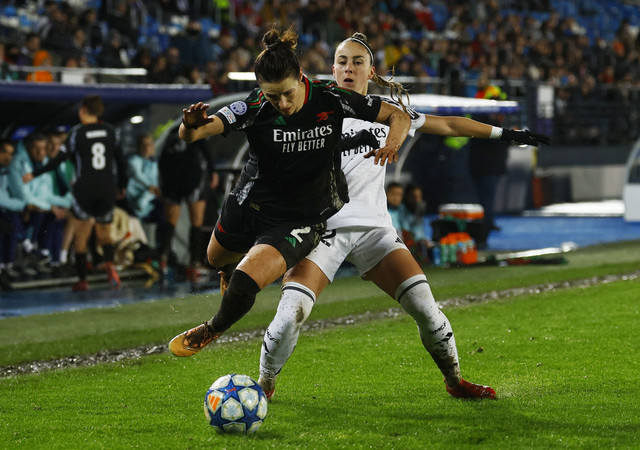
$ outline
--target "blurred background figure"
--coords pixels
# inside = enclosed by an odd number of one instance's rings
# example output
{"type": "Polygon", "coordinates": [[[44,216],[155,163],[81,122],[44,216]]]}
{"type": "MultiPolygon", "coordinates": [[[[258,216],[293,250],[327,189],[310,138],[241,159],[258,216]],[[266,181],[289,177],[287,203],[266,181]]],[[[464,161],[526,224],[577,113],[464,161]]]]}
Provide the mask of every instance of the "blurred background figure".
{"type": "MultiPolygon", "coordinates": [[[[30,184],[23,184],[22,179],[24,175],[40,169],[48,162],[47,151],[47,138],[42,132],[33,132],[23,142],[19,144],[17,153],[10,164],[10,192],[16,197],[21,199],[28,204],[34,205],[23,218],[25,230],[25,236],[21,243],[21,254],[26,258],[25,265],[36,265],[38,272],[45,273],[50,272],[49,264],[51,255],[47,246],[54,246],[59,248],[59,243],[53,241],[58,235],[49,233],[46,224],[64,220],[71,205],[69,197],[55,195],[52,177],[42,177],[30,184]]],[[[59,226],[64,226],[62,222],[59,226]]]]}
{"type": "MultiPolygon", "coordinates": [[[[478,201],[484,210],[484,227],[486,232],[482,234],[488,237],[492,231],[500,231],[500,227],[495,223],[495,208],[497,188],[501,178],[507,173],[507,162],[510,142],[494,139],[470,139],[469,144],[469,170],[476,192],[478,201]]],[[[491,85],[486,75],[482,75],[478,81],[478,90],[475,98],[506,100],[506,95],[499,87],[491,85]]],[[[474,119],[498,127],[502,127],[505,119],[505,114],[474,115],[474,119]]],[[[486,248],[487,242],[476,242],[478,248],[486,248]]]]}
{"type": "Polygon", "coordinates": [[[142,222],[155,225],[155,244],[159,245],[166,221],[164,206],[161,195],[158,165],[154,140],[150,134],[142,134],[137,137],[136,152],[128,158],[127,165],[129,180],[127,186],[127,192],[126,196],[129,212],[142,222]]]}
{"type": "Polygon", "coordinates": [[[208,191],[217,187],[219,179],[215,169],[214,159],[205,139],[188,144],[179,138],[177,129],[170,133],[160,153],[159,164],[160,183],[165,204],[165,212],[167,223],[161,232],[160,243],[161,270],[166,274],[172,254],[171,246],[180,215],[182,202],[186,202],[189,213],[190,226],[189,235],[189,250],[190,260],[186,272],[187,280],[192,281],[200,281],[205,274],[206,250],[210,236],[203,229],[205,211],[207,203],[208,191]]]}
{"type": "MultiPolygon", "coordinates": [[[[68,218],[68,210],[74,200],[71,191],[75,176],[75,167],[72,161],[66,159],[54,170],[47,174],[51,181],[52,191],[54,195],[65,199],[65,205],[70,205],[66,209],[67,214],[61,219],[50,213],[45,216],[43,226],[45,233],[43,244],[50,254],[51,260],[52,275],[57,276],[61,275],[61,266],[67,263],[68,251],[73,239],[73,227],[68,218]]],[[[47,159],[51,160],[58,156],[67,137],[67,130],[63,127],[46,130],[44,133],[47,139],[46,147],[47,159]]]]}
{"type": "Polygon", "coordinates": [[[387,206],[388,211],[391,216],[393,225],[401,238],[402,235],[402,223],[400,206],[401,206],[404,194],[404,187],[400,183],[394,182],[388,183],[386,188],[387,206]]]}
{"type": "Polygon", "coordinates": [[[65,151],[58,154],[55,158],[45,165],[40,164],[22,175],[21,179],[27,186],[35,184],[34,178],[38,181],[50,177],[38,177],[46,172],[56,169],[66,159],[74,158],[76,167],[71,220],[74,222],[75,237],[74,241],[75,263],[79,280],[71,289],[75,291],[86,291],[90,288],[87,279],[87,248],[94,225],[97,243],[102,245],[104,266],[109,284],[118,288],[121,282],[113,261],[115,248],[111,237],[111,225],[116,198],[124,198],[126,186],[126,164],[120,145],[119,134],[113,126],[101,120],[105,110],[104,104],[100,95],[87,95],[82,100],[78,108],[78,116],[80,123],[71,129],[65,145],[65,151]]]}
{"type": "Polygon", "coordinates": [[[424,217],[426,212],[426,203],[423,199],[423,192],[420,186],[412,184],[408,184],[404,189],[404,193],[402,203],[399,207],[400,215],[400,223],[403,240],[416,260],[420,264],[426,264],[430,262],[428,252],[432,245],[425,233],[424,217]]]}
{"type": "Polygon", "coordinates": [[[3,139],[0,142],[0,289],[11,290],[11,282],[20,280],[23,274],[15,264],[18,244],[25,236],[22,220],[22,215],[28,212],[31,207],[28,203],[12,194],[9,188],[9,166],[14,155],[15,147],[11,141],[3,139]]]}
{"type": "Polygon", "coordinates": [[[51,71],[46,69],[53,67],[52,58],[49,52],[45,50],[38,50],[35,54],[33,58],[32,65],[35,67],[41,67],[46,70],[39,70],[34,72],[27,75],[27,81],[44,82],[51,82],[55,80],[51,71]]]}

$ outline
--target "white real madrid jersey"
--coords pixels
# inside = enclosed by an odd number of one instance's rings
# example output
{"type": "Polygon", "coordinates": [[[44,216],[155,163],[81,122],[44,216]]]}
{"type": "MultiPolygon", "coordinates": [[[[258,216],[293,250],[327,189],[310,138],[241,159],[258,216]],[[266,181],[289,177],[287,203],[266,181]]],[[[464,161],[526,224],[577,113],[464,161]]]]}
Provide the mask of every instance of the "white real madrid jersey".
{"type": "MultiPolygon", "coordinates": [[[[364,155],[372,149],[367,146],[363,146],[343,151],[341,168],[346,178],[350,200],[334,215],[327,220],[327,229],[333,229],[350,226],[392,226],[392,221],[387,209],[385,186],[385,176],[386,166],[374,165],[374,157],[364,159],[364,155]]],[[[389,130],[389,126],[375,122],[369,122],[353,118],[345,118],[343,124],[342,135],[352,135],[362,130],[369,130],[378,140],[381,148],[385,145],[389,130]]],[[[409,108],[409,113],[411,117],[411,127],[409,133],[412,137],[416,130],[424,124],[425,116],[409,108]]],[[[400,108],[400,104],[383,97],[383,101],[400,108]]]]}

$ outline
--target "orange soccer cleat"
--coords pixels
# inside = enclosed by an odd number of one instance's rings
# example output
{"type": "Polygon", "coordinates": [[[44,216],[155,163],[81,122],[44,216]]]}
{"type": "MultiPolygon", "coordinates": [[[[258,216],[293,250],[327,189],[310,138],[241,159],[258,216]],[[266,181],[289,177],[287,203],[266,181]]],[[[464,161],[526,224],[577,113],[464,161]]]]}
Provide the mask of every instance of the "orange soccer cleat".
{"type": "Polygon", "coordinates": [[[193,328],[176,336],[170,341],[169,346],[170,351],[176,356],[181,357],[186,357],[194,355],[211,342],[219,337],[223,333],[212,333],[206,320],[204,323],[193,328]]]}

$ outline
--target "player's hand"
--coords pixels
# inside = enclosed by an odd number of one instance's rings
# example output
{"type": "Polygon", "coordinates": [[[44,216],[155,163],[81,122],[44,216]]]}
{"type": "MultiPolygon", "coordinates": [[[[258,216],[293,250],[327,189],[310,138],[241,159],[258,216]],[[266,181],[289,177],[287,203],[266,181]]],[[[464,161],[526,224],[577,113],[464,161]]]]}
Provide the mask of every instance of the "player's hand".
{"type": "Polygon", "coordinates": [[[24,184],[28,183],[34,179],[34,177],[32,173],[26,173],[22,175],[22,180],[24,184]]]}
{"type": "Polygon", "coordinates": [[[374,164],[384,166],[385,164],[389,164],[397,162],[398,158],[397,150],[390,148],[385,146],[385,147],[379,149],[375,149],[368,152],[363,156],[366,158],[374,157],[374,164]]]}
{"type": "Polygon", "coordinates": [[[511,129],[503,128],[503,132],[500,140],[513,142],[517,144],[523,144],[535,146],[539,146],[541,144],[550,145],[550,137],[543,134],[534,133],[528,130],[515,130],[511,129]]]}
{"type": "Polygon", "coordinates": [[[213,117],[209,117],[207,114],[207,110],[210,105],[200,102],[195,104],[191,104],[189,108],[183,109],[183,117],[182,121],[185,128],[190,129],[195,129],[205,125],[214,121],[213,117]]]}

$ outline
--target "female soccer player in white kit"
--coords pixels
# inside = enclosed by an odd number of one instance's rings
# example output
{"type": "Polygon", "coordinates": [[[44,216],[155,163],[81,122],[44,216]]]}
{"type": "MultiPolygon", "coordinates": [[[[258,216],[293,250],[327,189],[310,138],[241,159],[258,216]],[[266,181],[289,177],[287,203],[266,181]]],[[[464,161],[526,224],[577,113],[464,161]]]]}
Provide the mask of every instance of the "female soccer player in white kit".
{"type": "MultiPolygon", "coordinates": [[[[384,168],[363,157],[371,148],[366,146],[343,150],[341,167],[346,177],[350,200],[342,209],[327,221],[327,235],[309,255],[285,274],[277,313],[266,332],[261,353],[259,383],[269,398],[274,394],[276,377],[295,348],[301,327],[309,315],[317,297],[333,279],[342,262],[346,259],[355,265],[364,279],[370,280],[399,303],[416,321],[422,343],[434,360],[444,376],[447,390],[453,397],[468,398],[495,398],[495,391],[490,387],[467,382],[461,376],[453,331],[447,318],[438,308],[424,273],[393,228],[386,204],[384,168]]],[[[363,95],[367,94],[369,80],[403,93],[401,85],[378,78],[373,65],[373,55],[364,34],[356,33],[337,47],[334,57],[333,74],[339,86],[349,88],[363,95]]],[[[439,135],[502,139],[533,145],[548,143],[548,137],[529,132],[498,128],[462,117],[442,117],[425,115],[409,110],[412,120],[412,130],[439,135]]],[[[362,130],[370,130],[383,146],[389,128],[382,124],[348,118],[343,122],[343,137],[352,136],[362,130]]]]}

